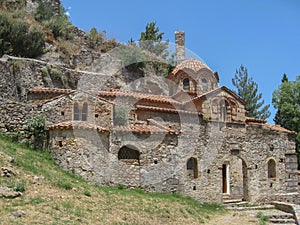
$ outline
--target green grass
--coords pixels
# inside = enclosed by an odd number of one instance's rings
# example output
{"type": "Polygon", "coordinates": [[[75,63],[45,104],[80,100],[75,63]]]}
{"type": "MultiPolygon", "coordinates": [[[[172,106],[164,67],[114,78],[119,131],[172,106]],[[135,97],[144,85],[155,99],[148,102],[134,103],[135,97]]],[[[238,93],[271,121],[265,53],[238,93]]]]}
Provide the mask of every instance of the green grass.
{"type": "Polygon", "coordinates": [[[266,225],[266,222],[269,221],[269,216],[264,215],[262,212],[258,212],[256,216],[256,218],[259,218],[259,224],[262,225],[266,225]]]}
{"type": "Polygon", "coordinates": [[[13,176],[9,178],[0,177],[0,186],[9,186],[14,189],[23,192],[22,197],[11,199],[0,199],[0,224],[34,224],[38,217],[41,224],[151,224],[202,224],[219,215],[222,215],[225,211],[224,207],[217,204],[201,204],[192,198],[176,194],[146,193],[139,188],[131,190],[126,189],[121,184],[114,188],[110,187],[99,187],[88,183],[81,178],[62,170],[56,165],[47,151],[32,150],[23,145],[12,143],[9,138],[0,135],[0,159],[1,165],[12,167],[17,173],[13,176]],[[18,210],[25,210],[26,216],[19,221],[11,220],[10,213],[18,210]],[[15,159],[13,163],[6,161],[7,157],[12,157],[15,159]]]}

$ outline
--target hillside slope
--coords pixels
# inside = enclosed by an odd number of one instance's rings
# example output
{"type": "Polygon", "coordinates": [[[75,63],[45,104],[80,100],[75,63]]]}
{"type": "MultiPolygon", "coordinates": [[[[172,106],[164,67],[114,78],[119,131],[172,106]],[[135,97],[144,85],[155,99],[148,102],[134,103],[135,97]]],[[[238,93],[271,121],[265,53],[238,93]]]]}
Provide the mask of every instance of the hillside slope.
{"type": "Polygon", "coordinates": [[[8,187],[23,194],[19,197],[13,198],[2,197],[0,201],[0,224],[157,224],[206,224],[212,218],[222,215],[225,211],[222,206],[211,204],[200,204],[196,201],[176,194],[170,195],[144,193],[142,190],[124,190],[121,185],[119,188],[100,188],[94,185],[91,185],[81,179],[66,173],[56,166],[47,152],[37,152],[13,143],[5,137],[0,136],[0,163],[1,167],[0,188],[0,198],[4,188],[8,187]]]}

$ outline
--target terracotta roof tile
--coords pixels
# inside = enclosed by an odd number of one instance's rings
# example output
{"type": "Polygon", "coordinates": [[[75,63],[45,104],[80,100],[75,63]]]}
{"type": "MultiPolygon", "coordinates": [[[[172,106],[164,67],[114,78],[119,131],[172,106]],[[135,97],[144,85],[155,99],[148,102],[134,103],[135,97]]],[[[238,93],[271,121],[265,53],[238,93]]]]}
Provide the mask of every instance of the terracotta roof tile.
{"type": "Polygon", "coordinates": [[[286,133],[293,134],[296,132],[292,131],[291,131],[282,127],[279,125],[263,124],[263,127],[268,129],[277,131],[286,133]]]}
{"type": "Polygon", "coordinates": [[[153,111],[165,112],[172,113],[179,113],[195,115],[202,115],[202,113],[200,112],[195,111],[191,111],[176,109],[167,108],[155,107],[149,106],[137,105],[136,107],[137,109],[141,109],[153,111]]]}
{"type": "Polygon", "coordinates": [[[98,132],[103,132],[108,131],[108,129],[92,124],[82,121],[66,121],[68,122],[64,122],[48,126],[47,129],[48,130],[53,130],[57,129],[64,130],[77,128],[75,129],[95,130],[98,132]]]}
{"type": "Polygon", "coordinates": [[[117,126],[112,129],[119,132],[129,132],[143,134],[158,134],[163,133],[178,134],[174,132],[173,132],[168,129],[169,130],[159,128],[159,127],[152,125],[132,125],[128,126],[117,126]]]}
{"type": "Polygon", "coordinates": [[[249,123],[253,122],[256,123],[260,123],[264,124],[268,121],[256,118],[246,117],[246,122],[249,123]]]}
{"type": "Polygon", "coordinates": [[[29,90],[28,93],[55,93],[60,94],[71,93],[75,91],[76,90],[69,89],[53,88],[33,88],[29,90]]]}
{"type": "MultiPolygon", "coordinates": [[[[264,124],[266,123],[256,122],[248,122],[248,124],[253,125],[259,125],[263,127],[265,129],[281,132],[291,134],[295,134],[295,132],[293,131],[291,131],[280,126],[280,125],[264,124]]],[[[250,118],[253,119],[255,118],[250,118]]],[[[259,120],[258,118],[257,120],[259,120]]]]}
{"type": "Polygon", "coordinates": [[[199,60],[192,58],[185,60],[176,66],[172,73],[173,74],[175,75],[178,71],[186,69],[189,69],[195,72],[195,73],[204,68],[210,70],[211,72],[211,69],[205,64],[199,60]]]}
{"type": "Polygon", "coordinates": [[[39,102],[40,107],[41,106],[48,103],[60,98],[61,98],[67,95],[75,92],[75,89],[73,92],[67,93],[62,94],[54,97],[50,99],[47,99],[43,101],[39,102]]]}
{"type": "Polygon", "coordinates": [[[200,99],[201,99],[215,93],[216,92],[223,90],[224,91],[230,94],[231,95],[240,102],[245,105],[247,103],[234,92],[225,86],[220,86],[215,89],[208,92],[206,92],[197,97],[196,97],[185,102],[184,104],[200,99]]]}
{"type": "Polygon", "coordinates": [[[147,119],[147,122],[150,124],[152,124],[160,128],[165,130],[170,133],[174,134],[178,134],[181,133],[168,127],[163,125],[157,121],[153,119],[147,119]]]}
{"type": "Polygon", "coordinates": [[[132,97],[139,100],[142,99],[146,99],[150,101],[156,102],[167,103],[175,105],[179,105],[181,104],[177,101],[168,96],[164,96],[147,93],[138,92],[128,91],[113,90],[111,91],[100,91],[98,95],[100,96],[98,97],[119,97],[117,96],[126,97],[132,97]]]}

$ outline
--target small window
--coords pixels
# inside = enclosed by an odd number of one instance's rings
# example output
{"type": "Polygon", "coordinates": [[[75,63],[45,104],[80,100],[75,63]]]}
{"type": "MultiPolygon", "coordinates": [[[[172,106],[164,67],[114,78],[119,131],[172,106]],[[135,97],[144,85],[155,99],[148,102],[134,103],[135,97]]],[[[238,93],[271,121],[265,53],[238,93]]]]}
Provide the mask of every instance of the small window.
{"type": "Polygon", "coordinates": [[[187,164],[187,175],[190,177],[194,178],[194,179],[198,177],[198,172],[197,159],[192,157],[188,159],[187,164]]]}
{"type": "Polygon", "coordinates": [[[186,79],[183,79],[183,89],[186,90],[190,90],[190,80],[188,78],[184,78],[186,79]]]}
{"type": "Polygon", "coordinates": [[[140,154],[141,153],[137,150],[130,148],[126,146],[125,146],[121,148],[118,153],[118,158],[119,160],[126,159],[139,160],[140,154]]]}
{"type": "Polygon", "coordinates": [[[272,179],[276,178],[276,164],[275,160],[271,159],[268,161],[268,178],[272,179]]]}
{"type": "Polygon", "coordinates": [[[86,103],[84,103],[82,109],[82,121],[87,121],[88,106],[88,104],[86,103]]]}
{"type": "Polygon", "coordinates": [[[74,120],[76,121],[80,120],[80,115],[78,103],[75,103],[74,106],[74,120]]]}
{"type": "Polygon", "coordinates": [[[202,84],[203,92],[208,92],[208,87],[207,80],[203,78],[202,80],[202,84]]]}

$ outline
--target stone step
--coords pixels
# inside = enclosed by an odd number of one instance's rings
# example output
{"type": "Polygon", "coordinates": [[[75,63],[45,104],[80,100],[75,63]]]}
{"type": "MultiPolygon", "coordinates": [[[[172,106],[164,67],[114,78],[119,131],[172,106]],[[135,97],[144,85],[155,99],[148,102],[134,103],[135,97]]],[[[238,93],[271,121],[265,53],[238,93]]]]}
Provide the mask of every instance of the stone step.
{"type": "Polygon", "coordinates": [[[291,224],[295,225],[296,224],[295,219],[269,219],[269,220],[268,222],[272,224],[282,224],[286,225],[287,224],[291,224]]]}
{"type": "Polygon", "coordinates": [[[223,200],[223,204],[226,204],[239,203],[244,201],[241,199],[225,199],[227,200],[223,200]]]}
{"type": "Polygon", "coordinates": [[[240,211],[249,211],[249,210],[253,211],[266,210],[271,210],[276,208],[272,205],[263,205],[253,206],[245,204],[246,205],[239,205],[231,204],[233,205],[229,205],[225,207],[229,210],[240,211]]]}

